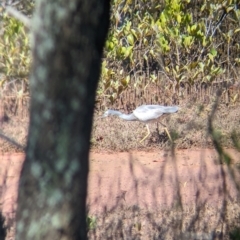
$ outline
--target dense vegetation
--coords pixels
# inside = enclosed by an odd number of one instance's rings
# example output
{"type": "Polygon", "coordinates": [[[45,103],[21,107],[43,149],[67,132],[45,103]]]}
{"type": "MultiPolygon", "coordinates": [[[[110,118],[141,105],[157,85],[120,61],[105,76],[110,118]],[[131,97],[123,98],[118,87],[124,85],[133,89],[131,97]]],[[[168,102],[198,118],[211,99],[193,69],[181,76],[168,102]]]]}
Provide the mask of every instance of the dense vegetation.
{"type": "MultiPolygon", "coordinates": [[[[225,81],[233,83],[237,77],[240,60],[239,56],[240,50],[240,6],[237,0],[203,0],[199,1],[181,0],[152,1],[142,0],[131,1],[113,0],[112,5],[111,25],[105,49],[105,55],[102,66],[102,75],[98,90],[98,102],[103,98],[109,103],[113,103],[129,87],[140,89],[144,89],[148,83],[159,84],[159,73],[168,80],[168,84],[178,92],[180,86],[192,86],[199,83],[210,84],[217,80],[221,80],[223,75],[225,81]]],[[[29,48],[29,40],[27,29],[24,25],[7,14],[5,5],[1,8],[0,67],[1,75],[0,84],[2,88],[13,79],[21,79],[27,81],[31,59],[29,48]]],[[[35,1],[27,1],[13,6],[30,18],[35,1]]]]}
{"type": "MultiPolygon", "coordinates": [[[[218,77],[224,74],[230,79],[236,76],[235,68],[239,65],[239,56],[240,24],[239,26],[240,11],[236,1],[191,1],[187,0],[145,1],[126,1],[118,0],[113,2],[112,11],[112,23],[108,39],[106,45],[105,57],[103,65],[102,77],[99,92],[108,92],[110,100],[115,100],[128,85],[130,78],[136,75],[140,76],[145,73],[149,78],[149,81],[154,82],[158,81],[157,72],[162,72],[177,89],[181,83],[192,85],[199,81],[207,83],[211,83],[218,77]]],[[[139,78],[135,80],[135,87],[145,87],[139,78]]]]}

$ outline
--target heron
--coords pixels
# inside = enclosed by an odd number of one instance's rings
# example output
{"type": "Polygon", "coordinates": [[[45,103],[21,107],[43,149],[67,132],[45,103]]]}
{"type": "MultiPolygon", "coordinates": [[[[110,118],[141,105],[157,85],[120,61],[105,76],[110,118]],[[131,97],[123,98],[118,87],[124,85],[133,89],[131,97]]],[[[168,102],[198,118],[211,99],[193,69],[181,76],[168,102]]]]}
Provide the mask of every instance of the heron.
{"type": "Polygon", "coordinates": [[[172,139],[167,128],[164,124],[159,121],[159,118],[163,115],[174,113],[175,113],[179,110],[179,106],[172,106],[152,105],[142,105],[138,107],[130,114],[126,114],[122,113],[119,111],[109,109],[103,114],[102,118],[107,117],[113,115],[115,115],[124,120],[129,121],[138,121],[146,124],[147,131],[147,135],[139,142],[142,143],[150,134],[150,130],[148,124],[154,122],[160,122],[160,124],[164,126],[164,130],[165,130],[171,142],[173,140],[172,139]]]}

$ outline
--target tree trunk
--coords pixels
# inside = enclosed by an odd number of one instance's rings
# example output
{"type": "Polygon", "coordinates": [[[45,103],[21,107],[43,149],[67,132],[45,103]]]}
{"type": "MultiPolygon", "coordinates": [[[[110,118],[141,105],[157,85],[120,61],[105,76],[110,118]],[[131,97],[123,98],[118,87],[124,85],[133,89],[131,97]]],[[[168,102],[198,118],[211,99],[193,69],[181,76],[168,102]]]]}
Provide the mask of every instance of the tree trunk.
{"type": "Polygon", "coordinates": [[[30,123],[25,162],[21,174],[19,187],[18,206],[16,219],[17,223],[16,239],[21,240],[38,240],[87,239],[86,224],[86,204],[88,165],[88,158],[90,143],[90,138],[96,89],[100,73],[100,66],[104,43],[109,24],[109,0],[56,0],[52,1],[44,0],[37,0],[36,9],[32,22],[32,33],[33,63],[32,72],[30,77],[31,95],[30,123]]]}

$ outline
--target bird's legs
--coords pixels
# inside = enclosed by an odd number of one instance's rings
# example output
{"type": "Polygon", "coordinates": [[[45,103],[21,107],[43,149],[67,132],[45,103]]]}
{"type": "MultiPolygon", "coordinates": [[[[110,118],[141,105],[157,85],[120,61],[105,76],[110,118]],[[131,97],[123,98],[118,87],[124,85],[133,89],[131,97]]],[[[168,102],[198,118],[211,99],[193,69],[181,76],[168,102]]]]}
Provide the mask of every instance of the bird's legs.
{"type": "MultiPolygon", "coordinates": [[[[162,124],[164,123],[159,122],[164,128],[165,131],[168,136],[169,140],[172,142],[173,142],[170,134],[166,126],[167,125],[162,124]]],[[[150,130],[148,124],[146,124],[147,131],[147,135],[139,142],[142,143],[150,134],[150,130]]]]}
{"type": "Polygon", "coordinates": [[[169,138],[170,141],[173,142],[169,132],[166,126],[167,125],[162,124],[164,123],[159,122],[163,127],[164,125],[164,129],[169,138]]]}
{"type": "Polygon", "coordinates": [[[146,127],[148,132],[147,135],[139,142],[142,143],[150,134],[150,132],[148,124],[146,124],[146,127]]]}
{"type": "Polygon", "coordinates": [[[166,126],[164,129],[168,136],[170,141],[173,142],[170,134],[166,126]]]}

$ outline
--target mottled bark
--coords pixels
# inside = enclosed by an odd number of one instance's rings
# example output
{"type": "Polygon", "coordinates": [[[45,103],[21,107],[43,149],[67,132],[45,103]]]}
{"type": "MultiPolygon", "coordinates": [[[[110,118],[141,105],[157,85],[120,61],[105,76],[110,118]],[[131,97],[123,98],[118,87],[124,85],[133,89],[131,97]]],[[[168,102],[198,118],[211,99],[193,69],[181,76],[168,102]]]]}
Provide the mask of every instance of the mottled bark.
{"type": "Polygon", "coordinates": [[[31,94],[30,124],[25,163],[22,170],[19,191],[17,215],[17,230],[16,239],[21,240],[55,239],[59,240],[76,239],[86,239],[86,220],[85,211],[88,169],[88,159],[93,111],[97,84],[100,73],[100,65],[104,43],[109,23],[109,0],[56,0],[52,1],[44,0],[37,0],[36,5],[36,11],[32,22],[33,66],[30,78],[31,94]]]}

